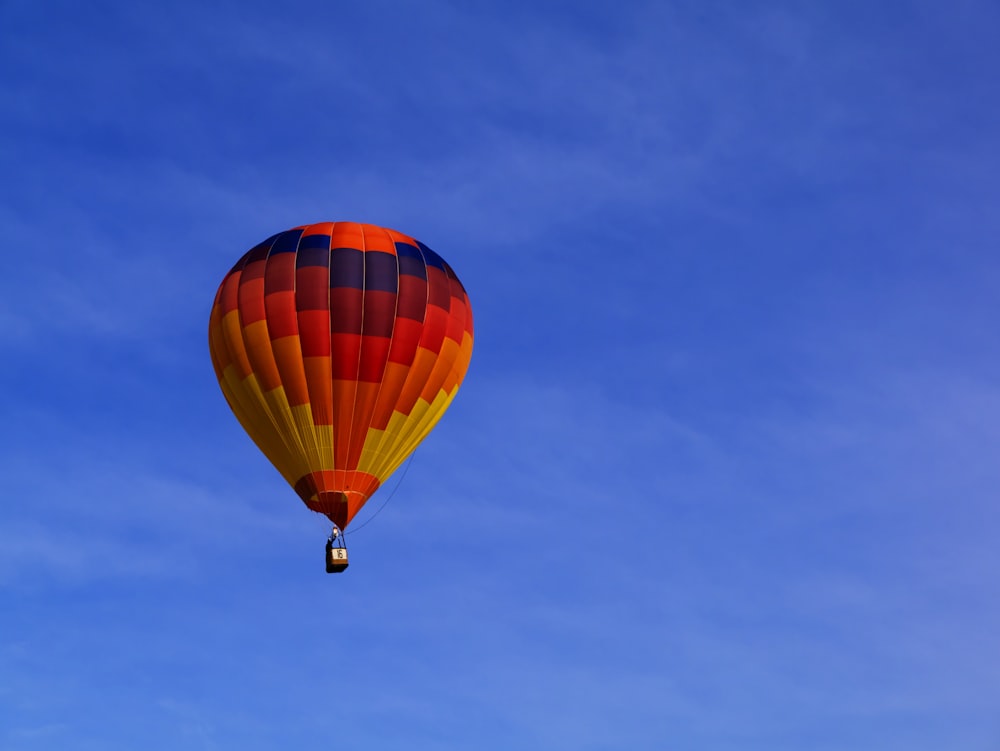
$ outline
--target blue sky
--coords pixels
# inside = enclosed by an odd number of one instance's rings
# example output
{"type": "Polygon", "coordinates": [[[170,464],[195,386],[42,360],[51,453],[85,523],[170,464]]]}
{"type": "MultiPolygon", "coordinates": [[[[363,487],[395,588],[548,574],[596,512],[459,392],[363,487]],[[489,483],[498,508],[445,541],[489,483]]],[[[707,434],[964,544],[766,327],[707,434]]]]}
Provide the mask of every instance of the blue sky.
{"type": "Polygon", "coordinates": [[[651,2],[79,3],[9,0],[0,7],[0,220],[6,244],[0,290],[0,749],[272,749],[334,744],[349,749],[907,751],[996,749],[1000,743],[1000,562],[998,341],[1000,124],[998,7],[992,2],[651,2]],[[214,288],[236,258],[264,237],[297,224],[338,219],[379,223],[418,237],[446,258],[466,284],[476,317],[476,352],[464,387],[378,519],[350,536],[352,568],[337,578],[322,572],[326,521],[308,512],[240,430],[215,383],[205,341],[214,288]]]}

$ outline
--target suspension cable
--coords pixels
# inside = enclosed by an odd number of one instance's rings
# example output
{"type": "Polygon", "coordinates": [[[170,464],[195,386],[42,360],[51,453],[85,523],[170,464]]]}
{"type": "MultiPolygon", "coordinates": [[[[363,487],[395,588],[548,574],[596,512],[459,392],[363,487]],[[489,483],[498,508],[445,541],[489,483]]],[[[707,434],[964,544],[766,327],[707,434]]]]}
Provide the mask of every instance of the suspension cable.
{"type": "MultiPolygon", "coordinates": [[[[401,485],[412,463],[415,456],[415,451],[407,461],[403,471],[398,480],[394,488],[374,513],[364,522],[358,526],[351,529],[352,534],[355,533],[366,526],[378,516],[395,494],[401,485]]],[[[341,533],[346,537],[346,529],[341,533]]]]}

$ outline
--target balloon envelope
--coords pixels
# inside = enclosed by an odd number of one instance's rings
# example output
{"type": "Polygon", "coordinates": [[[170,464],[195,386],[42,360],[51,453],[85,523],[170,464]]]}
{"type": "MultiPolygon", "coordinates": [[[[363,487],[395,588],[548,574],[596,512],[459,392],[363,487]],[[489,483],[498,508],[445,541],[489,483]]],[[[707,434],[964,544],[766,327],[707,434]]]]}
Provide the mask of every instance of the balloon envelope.
{"type": "Polygon", "coordinates": [[[366,501],[429,433],[454,398],[468,368],[473,344],[473,320],[467,293],[450,266],[427,246],[400,232],[365,224],[334,222],[305,225],[275,235],[248,251],[222,280],[210,315],[209,344],[215,371],[227,402],[248,434],[308,506],[344,529],[366,501]]]}

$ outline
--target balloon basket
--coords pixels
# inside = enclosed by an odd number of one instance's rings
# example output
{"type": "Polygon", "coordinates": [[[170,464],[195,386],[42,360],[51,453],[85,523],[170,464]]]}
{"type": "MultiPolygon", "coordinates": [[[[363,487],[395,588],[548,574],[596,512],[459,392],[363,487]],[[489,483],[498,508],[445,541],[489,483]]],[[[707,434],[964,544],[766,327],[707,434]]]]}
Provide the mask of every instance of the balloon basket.
{"type": "Polygon", "coordinates": [[[335,545],[333,541],[327,541],[326,546],[326,573],[338,573],[342,572],[348,568],[348,556],[346,547],[339,545],[335,545]]]}

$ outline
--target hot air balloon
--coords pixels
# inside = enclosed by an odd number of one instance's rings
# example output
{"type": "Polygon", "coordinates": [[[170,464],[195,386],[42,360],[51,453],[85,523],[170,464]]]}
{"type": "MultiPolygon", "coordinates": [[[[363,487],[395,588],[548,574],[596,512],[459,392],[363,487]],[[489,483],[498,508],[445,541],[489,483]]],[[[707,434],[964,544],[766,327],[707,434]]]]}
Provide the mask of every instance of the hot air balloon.
{"type": "Polygon", "coordinates": [[[348,564],[341,530],[345,530],[365,503],[436,425],[454,398],[468,368],[473,344],[473,321],[468,295],[452,268],[429,247],[400,232],[367,224],[330,222],[300,226],[275,235],[249,250],[224,277],[216,295],[209,321],[209,347],[216,375],[227,402],[246,432],[310,509],[327,516],[334,526],[327,548],[327,571],[342,571],[348,564]]]}

